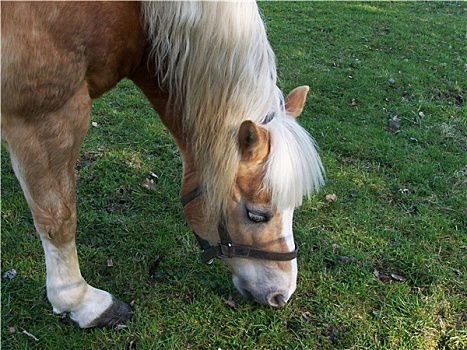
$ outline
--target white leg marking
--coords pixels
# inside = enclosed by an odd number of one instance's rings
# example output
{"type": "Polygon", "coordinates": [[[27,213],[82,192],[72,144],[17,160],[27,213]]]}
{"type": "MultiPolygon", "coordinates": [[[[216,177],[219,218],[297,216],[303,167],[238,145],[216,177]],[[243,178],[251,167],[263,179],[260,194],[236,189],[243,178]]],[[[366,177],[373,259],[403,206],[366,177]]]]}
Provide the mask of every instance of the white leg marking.
{"type": "Polygon", "coordinates": [[[81,275],[79,268],[75,243],[73,242],[58,248],[45,238],[42,241],[45,254],[47,273],[47,296],[53,307],[53,311],[57,313],[70,312],[70,317],[75,321],[83,328],[93,326],[93,322],[105,311],[112,305],[113,299],[112,295],[107,292],[95,288],[87,284],[81,275]]]}

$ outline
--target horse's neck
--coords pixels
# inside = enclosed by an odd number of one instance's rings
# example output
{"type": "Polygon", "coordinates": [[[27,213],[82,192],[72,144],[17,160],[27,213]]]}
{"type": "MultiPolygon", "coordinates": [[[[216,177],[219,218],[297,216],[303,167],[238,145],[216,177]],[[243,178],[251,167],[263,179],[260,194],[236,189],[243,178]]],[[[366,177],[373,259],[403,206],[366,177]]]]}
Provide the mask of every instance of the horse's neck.
{"type": "Polygon", "coordinates": [[[200,182],[197,170],[194,162],[194,158],[188,143],[189,139],[183,134],[181,108],[169,105],[169,97],[167,93],[158,88],[159,84],[157,78],[153,72],[148,72],[148,65],[144,62],[130,77],[133,81],[142,91],[151,103],[153,107],[159,115],[162,121],[172,135],[179,149],[183,162],[183,177],[181,193],[183,194],[192,190],[199,186],[200,182]]]}

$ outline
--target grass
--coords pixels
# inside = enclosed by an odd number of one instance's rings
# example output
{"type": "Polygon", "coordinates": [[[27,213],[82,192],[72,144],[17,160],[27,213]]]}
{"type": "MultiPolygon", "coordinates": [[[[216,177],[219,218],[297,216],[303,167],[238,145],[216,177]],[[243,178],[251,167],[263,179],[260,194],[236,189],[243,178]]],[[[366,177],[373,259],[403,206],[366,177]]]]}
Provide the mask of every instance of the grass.
{"type": "Polygon", "coordinates": [[[184,220],[179,199],[181,164],[174,142],[138,91],[126,80],[94,104],[92,119],[98,126],[90,128],[78,166],[78,243],[82,272],[89,283],[108,290],[127,302],[133,301],[135,314],[127,328],[119,331],[104,329],[80,330],[72,321],[53,315],[45,293],[45,270],[42,248],[31,221],[31,216],[12,173],[6,152],[2,150],[2,274],[13,267],[18,273],[14,280],[2,279],[2,349],[220,349],[433,349],[467,350],[467,176],[466,51],[465,3],[459,2],[361,3],[261,2],[262,9],[279,66],[280,85],[286,92],[299,85],[311,85],[309,100],[300,121],[316,138],[327,173],[327,186],[296,211],[294,230],[300,246],[298,287],[290,303],[279,311],[245,302],[233,288],[227,268],[219,262],[207,267],[199,261],[197,246],[184,220]],[[147,191],[139,185],[152,171],[159,176],[155,191],[147,191]],[[388,120],[398,115],[401,128],[389,128],[388,120]],[[230,294],[236,305],[235,310],[226,304],[230,294]],[[37,341],[23,333],[23,329],[37,337],[37,341]],[[325,198],[335,193],[335,201],[325,198]],[[110,258],[114,267],[106,266],[110,258]]]}

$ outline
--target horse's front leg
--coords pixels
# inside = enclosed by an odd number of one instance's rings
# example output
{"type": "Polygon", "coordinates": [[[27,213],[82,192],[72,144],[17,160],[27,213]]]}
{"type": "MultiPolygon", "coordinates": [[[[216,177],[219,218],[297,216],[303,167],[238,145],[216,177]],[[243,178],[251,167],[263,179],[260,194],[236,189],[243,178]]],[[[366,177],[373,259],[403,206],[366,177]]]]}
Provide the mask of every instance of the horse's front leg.
{"type": "Polygon", "coordinates": [[[70,312],[71,318],[78,323],[80,327],[111,326],[126,321],[131,315],[130,306],[113,298],[111,294],[91,286],[82,277],[79,266],[75,242],[76,217],[75,190],[75,176],[74,171],[80,147],[88,128],[91,102],[85,83],[73,95],[61,108],[33,115],[29,115],[4,108],[2,118],[2,139],[9,151],[14,171],[20,183],[33,216],[35,226],[41,238],[45,254],[47,274],[47,295],[55,313],[70,312]]]}

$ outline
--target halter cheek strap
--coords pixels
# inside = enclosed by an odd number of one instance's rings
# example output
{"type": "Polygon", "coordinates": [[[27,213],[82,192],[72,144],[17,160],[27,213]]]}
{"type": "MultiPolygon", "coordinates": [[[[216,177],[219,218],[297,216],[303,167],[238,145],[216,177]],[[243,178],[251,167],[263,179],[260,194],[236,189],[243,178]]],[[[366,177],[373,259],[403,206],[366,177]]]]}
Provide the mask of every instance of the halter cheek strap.
{"type": "Polygon", "coordinates": [[[181,198],[181,203],[183,207],[184,207],[190,202],[200,196],[206,192],[204,188],[203,187],[199,187],[189,192],[183,196],[181,198]]]}
{"type": "MultiPolygon", "coordinates": [[[[194,234],[202,251],[201,256],[202,261],[209,264],[217,257],[230,258],[236,257],[245,258],[252,258],[265,260],[282,261],[290,261],[297,257],[298,249],[296,242],[294,250],[290,252],[273,252],[261,250],[246,246],[233,244],[227,227],[225,218],[222,214],[218,224],[218,230],[220,241],[217,245],[212,245],[206,240],[200,237],[197,233],[193,231],[194,234]]],[[[182,196],[181,201],[183,207],[206,192],[204,188],[199,187],[182,196]]]]}

